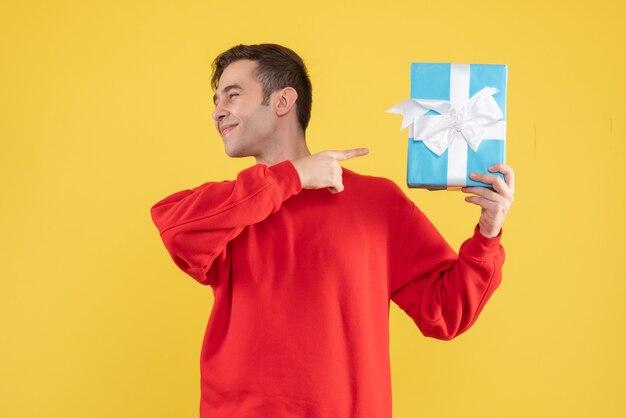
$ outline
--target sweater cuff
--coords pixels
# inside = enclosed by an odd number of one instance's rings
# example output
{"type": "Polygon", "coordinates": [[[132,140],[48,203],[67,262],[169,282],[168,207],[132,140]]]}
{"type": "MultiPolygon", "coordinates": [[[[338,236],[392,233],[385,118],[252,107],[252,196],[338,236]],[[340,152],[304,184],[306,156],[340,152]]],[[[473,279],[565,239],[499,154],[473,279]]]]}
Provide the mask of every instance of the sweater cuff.
{"type": "Polygon", "coordinates": [[[503,232],[502,228],[497,236],[490,238],[486,237],[480,233],[478,223],[475,227],[473,236],[471,238],[468,242],[468,248],[473,256],[481,258],[486,254],[498,252],[500,248],[500,243],[503,232]]]}
{"type": "Polygon", "coordinates": [[[302,186],[299,174],[293,164],[289,159],[268,167],[268,173],[272,176],[276,183],[284,192],[285,199],[300,192],[302,188],[302,186]]]}

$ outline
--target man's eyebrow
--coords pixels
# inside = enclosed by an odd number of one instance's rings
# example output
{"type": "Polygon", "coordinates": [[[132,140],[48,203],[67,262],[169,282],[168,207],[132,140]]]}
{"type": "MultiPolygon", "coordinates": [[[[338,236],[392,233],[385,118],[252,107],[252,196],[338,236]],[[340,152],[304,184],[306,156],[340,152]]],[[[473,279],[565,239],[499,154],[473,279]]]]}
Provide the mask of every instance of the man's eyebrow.
{"type": "MultiPolygon", "coordinates": [[[[223,89],[224,93],[228,93],[230,90],[237,89],[242,89],[240,85],[236,84],[232,84],[227,86],[223,89]]],[[[217,102],[217,94],[214,94],[213,97],[213,101],[215,105],[217,102]]]]}

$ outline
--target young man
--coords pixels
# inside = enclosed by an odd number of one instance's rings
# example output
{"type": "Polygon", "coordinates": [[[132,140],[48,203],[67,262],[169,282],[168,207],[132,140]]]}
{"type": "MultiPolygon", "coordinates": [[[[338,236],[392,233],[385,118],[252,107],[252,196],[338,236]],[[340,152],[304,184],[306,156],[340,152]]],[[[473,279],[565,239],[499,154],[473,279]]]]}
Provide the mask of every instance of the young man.
{"type": "Polygon", "coordinates": [[[234,181],[211,182],[172,194],[151,207],[151,216],[172,259],[185,273],[214,290],[214,303],[204,339],[201,356],[201,417],[390,417],[392,404],[389,351],[389,308],[391,299],[411,317],[424,335],[448,341],[471,327],[501,280],[504,251],[500,244],[501,227],[513,199],[513,170],[502,164],[492,168],[505,174],[506,182],[496,175],[480,174],[472,178],[492,185],[494,189],[469,187],[467,200],[483,208],[472,236],[462,244],[458,256],[414,203],[389,179],[358,174],[339,165],[340,161],[368,154],[366,148],[310,154],[304,138],[311,110],[311,85],[303,62],[292,50],[273,44],[235,46],[215,59],[213,79],[215,109],[213,117],[229,157],[254,156],[257,164],[240,172],[234,181]]]}

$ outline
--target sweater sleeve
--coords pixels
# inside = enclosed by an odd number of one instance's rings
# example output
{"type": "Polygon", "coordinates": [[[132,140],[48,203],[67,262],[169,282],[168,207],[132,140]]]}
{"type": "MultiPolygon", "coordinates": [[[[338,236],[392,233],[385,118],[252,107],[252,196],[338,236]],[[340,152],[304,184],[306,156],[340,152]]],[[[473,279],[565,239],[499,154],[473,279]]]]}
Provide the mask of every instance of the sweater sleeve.
{"type": "Polygon", "coordinates": [[[392,300],[412,318],[424,336],[444,340],[450,340],[470,328],[501,281],[505,254],[500,242],[502,230],[497,237],[489,238],[483,236],[476,225],[472,236],[461,245],[458,255],[447,243],[434,226],[415,205],[411,203],[412,209],[405,235],[398,252],[390,289],[392,300]]]}
{"type": "Polygon", "coordinates": [[[208,182],[190,190],[179,191],[154,204],[151,209],[151,217],[159,232],[162,240],[173,261],[179,268],[203,285],[215,285],[221,272],[227,270],[230,257],[227,250],[229,242],[238,236],[246,226],[260,222],[279,209],[284,201],[301,190],[301,184],[299,176],[291,161],[286,160],[273,166],[258,164],[240,172],[235,181],[208,182]]]}

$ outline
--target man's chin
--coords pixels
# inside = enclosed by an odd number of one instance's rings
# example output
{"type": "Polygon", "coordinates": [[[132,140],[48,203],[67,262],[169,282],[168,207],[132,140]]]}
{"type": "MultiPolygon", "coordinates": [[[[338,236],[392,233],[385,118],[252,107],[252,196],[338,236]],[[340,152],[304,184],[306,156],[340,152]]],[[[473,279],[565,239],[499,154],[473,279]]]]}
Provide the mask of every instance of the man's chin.
{"type": "Polygon", "coordinates": [[[250,156],[251,155],[243,150],[233,149],[229,149],[229,148],[225,146],[225,151],[226,155],[232,158],[241,158],[250,156]]]}

